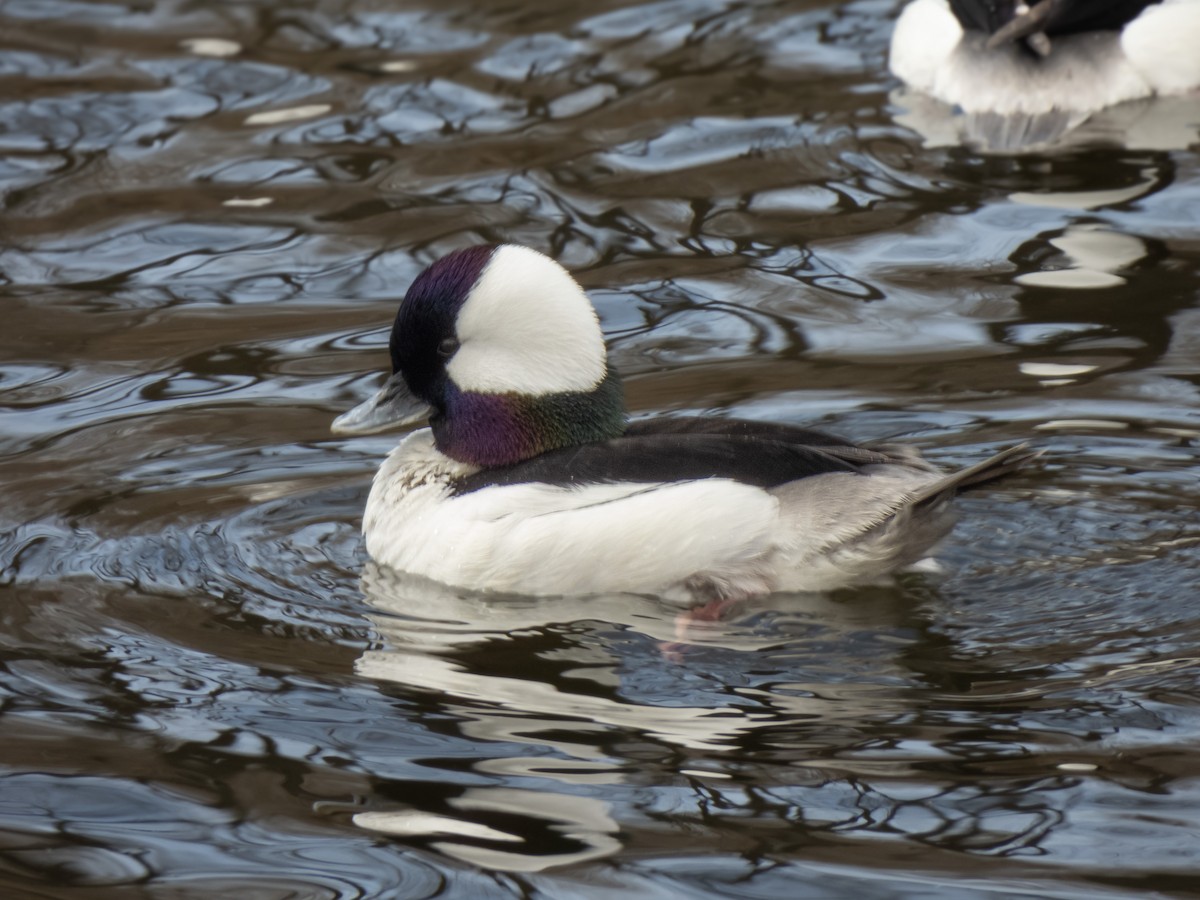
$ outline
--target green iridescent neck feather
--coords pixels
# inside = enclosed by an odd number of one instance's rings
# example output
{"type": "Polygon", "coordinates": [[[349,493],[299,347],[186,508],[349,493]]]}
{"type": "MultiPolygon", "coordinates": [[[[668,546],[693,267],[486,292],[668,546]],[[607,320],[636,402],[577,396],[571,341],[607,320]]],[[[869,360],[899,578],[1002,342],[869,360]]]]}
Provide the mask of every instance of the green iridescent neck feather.
{"type": "Polygon", "coordinates": [[[616,438],[625,431],[626,417],[622,386],[616,372],[611,369],[593,391],[556,393],[537,396],[517,394],[487,394],[454,390],[447,395],[445,407],[431,421],[437,446],[441,452],[459,461],[487,468],[510,465],[555,449],[616,438]]]}

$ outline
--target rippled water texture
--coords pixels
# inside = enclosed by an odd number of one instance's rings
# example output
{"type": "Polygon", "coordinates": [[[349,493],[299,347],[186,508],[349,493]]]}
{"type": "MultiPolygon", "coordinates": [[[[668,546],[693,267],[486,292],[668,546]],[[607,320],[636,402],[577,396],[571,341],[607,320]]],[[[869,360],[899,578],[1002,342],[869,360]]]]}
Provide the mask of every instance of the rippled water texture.
{"type": "Polygon", "coordinates": [[[435,3],[10,0],[0,5],[0,367],[3,504],[0,508],[0,896],[50,898],[801,897],[1194,896],[1200,881],[1200,406],[1200,168],[1195,151],[1109,146],[1008,158],[931,145],[906,126],[884,66],[893,2],[435,3]],[[395,437],[333,440],[328,423],[376,385],[394,305],[413,276],[438,254],[485,239],[523,241],[561,258],[593,293],[636,416],[699,411],[822,425],[857,439],[901,438],[954,466],[1027,438],[1048,450],[1046,466],[969,496],[939,572],[904,576],[895,587],[748,603],[722,622],[686,626],[652,597],[530,601],[462,596],[367,566],[357,527],[372,471],[395,437]]]}

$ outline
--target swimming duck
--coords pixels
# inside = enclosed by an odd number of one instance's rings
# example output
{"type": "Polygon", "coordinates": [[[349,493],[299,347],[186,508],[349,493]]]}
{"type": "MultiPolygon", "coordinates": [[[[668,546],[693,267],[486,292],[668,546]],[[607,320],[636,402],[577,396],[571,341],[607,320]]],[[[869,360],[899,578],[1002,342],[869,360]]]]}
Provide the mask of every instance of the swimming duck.
{"type": "Polygon", "coordinates": [[[1144,97],[1182,94],[1200,85],[1200,0],[1041,0],[1027,5],[1023,0],[912,0],[899,17],[891,41],[890,70],[910,87],[958,109],[970,121],[963,123],[964,136],[988,147],[1002,149],[1052,142],[1103,108],[1144,97]]]}
{"type": "Polygon", "coordinates": [[[376,395],[334,420],[333,432],[350,436],[428,420],[429,426],[409,433],[382,463],[368,496],[363,523],[367,550],[379,564],[457,587],[524,594],[652,593],[682,602],[720,602],[773,591],[815,591],[873,581],[923,558],[953,525],[950,502],[955,492],[1006,474],[1030,458],[1029,450],[1017,446],[951,475],[941,472],[909,448],[858,446],[829,435],[786,425],[715,418],[661,418],[628,422],[619,377],[610,365],[596,313],[583,289],[556,261],[521,245],[497,245],[462,249],[436,261],[415,279],[399,307],[389,340],[392,374],[376,395]]]}

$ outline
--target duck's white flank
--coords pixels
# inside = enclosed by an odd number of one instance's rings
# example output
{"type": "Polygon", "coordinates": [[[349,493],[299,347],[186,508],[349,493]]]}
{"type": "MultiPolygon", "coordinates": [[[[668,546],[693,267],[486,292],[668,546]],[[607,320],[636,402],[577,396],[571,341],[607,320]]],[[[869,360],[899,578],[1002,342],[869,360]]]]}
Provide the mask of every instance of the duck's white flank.
{"type": "Polygon", "coordinates": [[[565,270],[535,250],[514,244],[498,247],[457,316],[456,333],[461,346],[447,366],[448,373],[461,390],[495,394],[514,393],[529,395],[592,390],[606,377],[606,349],[593,306],[578,284],[565,270]]]}
{"type": "Polygon", "coordinates": [[[893,31],[889,60],[890,69],[898,78],[917,89],[933,95],[939,72],[961,41],[964,32],[945,0],[915,0],[902,11],[893,31]]]}
{"type": "Polygon", "coordinates": [[[577,486],[520,483],[454,496],[449,482],[475,470],[438,453],[428,428],[407,436],[376,473],[363,522],[368,552],[378,563],[460,587],[537,595],[625,592],[652,592],[687,602],[697,589],[716,596],[741,596],[777,590],[816,591],[875,580],[921,557],[953,524],[948,509],[908,516],[906,511],[917,495],[936,494],[941,481],[952,494],[954,476],[901,466],[880,466],[868,476],[841,473],[815,476],[769,490],[719,478],[655,484],[600,483],[577,486]]]}
{"type": "Polygon", "coordinates": [[[1200,3],[1195,0],[1165,0],[1165,2],[1148,8],[1121,32],[1121,46],[1130,62],[1158,94],[1178,94],[1197,88],[1200,84],[1200,3]]]}

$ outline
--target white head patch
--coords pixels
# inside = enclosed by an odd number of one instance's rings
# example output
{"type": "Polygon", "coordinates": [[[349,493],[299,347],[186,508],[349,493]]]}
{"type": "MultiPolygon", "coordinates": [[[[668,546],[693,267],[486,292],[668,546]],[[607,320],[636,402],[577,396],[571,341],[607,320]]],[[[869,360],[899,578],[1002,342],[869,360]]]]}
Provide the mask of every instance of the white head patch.
{"type": "Polygon", "coordinates": [[[513,245],[498,246],[457,316],[456,331],[460,347],[446,367],[451,378],[462,390],[485,393],[518,393],[532,395],[593,390],[607,374],[606,347],[593,306],[575,280],[553,260],[529,248],[513,245]]]}

